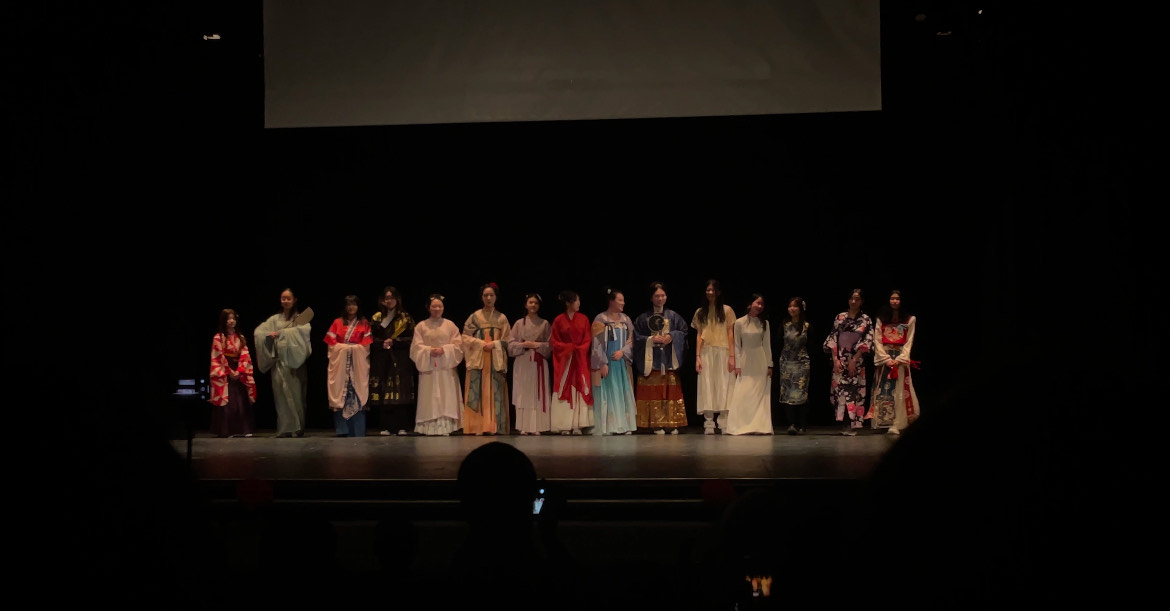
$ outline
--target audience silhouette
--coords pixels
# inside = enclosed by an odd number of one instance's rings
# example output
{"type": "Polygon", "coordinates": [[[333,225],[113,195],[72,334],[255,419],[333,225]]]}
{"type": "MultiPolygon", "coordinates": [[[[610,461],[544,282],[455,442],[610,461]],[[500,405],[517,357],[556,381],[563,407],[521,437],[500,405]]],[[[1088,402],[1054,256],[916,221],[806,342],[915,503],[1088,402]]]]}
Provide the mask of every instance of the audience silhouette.
{"type": "Polygon", "coordinates": [[[557,499],[547,501],[540,514],[534,516],[533,503],[538,487],[538,478],[532,462],[522,451],[507,443],[497,441],[484,444],[471,451],[462,462],[457,477],[460,510],[467,527],[466,535],[454,554],[450,566],[450,583],[458,583],[457,588],[442,590],[451,608],[467,608],[471,605],[482,605],[497,599],[506,608],[519,609],[577,608],[582,597],[576,564],[557,536],[557,499]]]}

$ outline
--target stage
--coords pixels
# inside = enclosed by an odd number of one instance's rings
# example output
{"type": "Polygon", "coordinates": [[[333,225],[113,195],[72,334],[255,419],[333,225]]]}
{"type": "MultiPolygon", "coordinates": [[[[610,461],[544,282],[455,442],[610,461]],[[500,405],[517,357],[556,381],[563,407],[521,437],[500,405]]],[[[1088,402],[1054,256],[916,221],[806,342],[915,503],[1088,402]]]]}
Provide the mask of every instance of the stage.
{"type": "Polygon", "coordinates": [[[692,427],[678,435],[560,436],[380,436],[375,432],[363,438],[339,438],[330,430],[308,430],[303,438],[274,438],[271,430],[250,438],[219,438],[199,431],[189,440],[172,440],[173,449],[185,458],[219,523],[230,524],[241,515],[241,497],[269,493],[274,504],[327,517],[338,532],[338,562],[357,570],[371,565],[376,526],[389,516],[412,523],[420,535],[418,568],[439,569],[462,535],[455,483],[460,463],[469,452],[484,443],[501,442],[520,448],[533,462],[538,476],[547,482],[550,495],[561,497],[560,530],[567,544],[583,559],[599,553],[610,561],[658,558],[666,566],[677,560],[683,544],[701,539],[718,517],[717,494],[765,486],[811,498],[834,514],[853,500],[858,485],[899,437],[865,429],[854,437],[841,436],[837,426],[810,428],[806,435],[702,435],[702,428],[692,427]]]}

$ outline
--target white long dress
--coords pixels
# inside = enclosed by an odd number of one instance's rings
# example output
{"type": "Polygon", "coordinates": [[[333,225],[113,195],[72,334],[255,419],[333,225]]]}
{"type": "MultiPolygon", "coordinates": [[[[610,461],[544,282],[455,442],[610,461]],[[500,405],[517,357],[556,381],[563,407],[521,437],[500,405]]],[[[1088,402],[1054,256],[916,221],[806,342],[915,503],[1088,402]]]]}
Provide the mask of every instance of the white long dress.
{"type": "Polygon", "coordinates": [[[463,358],[461,330],[451,321],[444,318],[437,322],[429,318],[416,324],[410,352],[419,374],[415,432],[426,435],[445,435],[462,428],[461,417],[463,406],[462,389],[456,368],[463,358]],[[429,351],[433,347],[443,347],[443,355],[432,356],[429,351]]]}
{"type": "Polygon", "coordinates": [[[552,368],[550,338],[551,326],[546,320],[539,318],[534,321],[526,316],[517,321],[511,328],[507,351],[514,357],[513,368],[512,401],[516,411],[516,429],[524,433],[549,432],[551,427],[552,398],[551,373],[552,368]],[[537,342],[537,348],[525,348],[521,345],[526,341],[537,342]]]}
{"type": "Polygon", "coordinates": [[[759,318],[744,315],[735,321],[735,347],[736,365],[742,371],[733,384],[728,403],[728,413],[723,433],[727,435],[736,435],[756,433],[773,434],[771,414],[771,379],[768,375],[768,368],[772,366],[772,358],[770,334],[771,324],[765,326],[759,318]]]}

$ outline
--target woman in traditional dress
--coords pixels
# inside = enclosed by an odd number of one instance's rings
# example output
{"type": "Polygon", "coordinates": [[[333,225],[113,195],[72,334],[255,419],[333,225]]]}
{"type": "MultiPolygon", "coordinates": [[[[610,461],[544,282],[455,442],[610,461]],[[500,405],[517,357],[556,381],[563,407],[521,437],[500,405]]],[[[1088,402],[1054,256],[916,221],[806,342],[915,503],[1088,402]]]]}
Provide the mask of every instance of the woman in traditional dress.
{"type": "Polygon", "coordinates": [[[676,434],[688,424],[683,393],[678,373],[679,368],[684,361],[684,353],[689,326],[681,315],[665,306],[668,296],[664,283],[655,281],[650,286],[651,308],[637,317],[634,322],[634,335],[633,362],[638,375],[636,383],[637,426],[652,430],[656,434],[676,434]]]}
{"type": "Polygon", "coordinates": [[[211,350],[210,381],[210,396],[208,400],[213,406],[210,423],[211,432],[219,437],[252,437],[254,432],[254,415],[253,406],[256,400],[256,389],[253,374],[253,366],[245,337],[237,332],[238,314],[231,308],[221,311],[217,332],[213,338],[211,350]]]}
{"type": "Polygon", "coordinates": [[[863,427],[866,408],[866,390],[867,378],[864,355],[871,350],[873,343],[873,324],[871,318],[860,309],[865,301],[862,289],[855,289],[850,293],[848,310],[838,314],[834,320],[833,326],[823,343],[823,350],[830,355],[833,369],[829,399],[835,410],[835,421],[846,422],[841,434],[852,436],[863,427]]]}
{"type": "Polygon", "coordinates": [[[463,328],[463,345],[466,370],[464,393],[465,410],[463,416],[463,434],[510,434],[509,401],[509,390],[506,376],[508,368],[507,339],[510,333],[510,325],[506,317],[495,308],[499,288],[494,282],[480,286],[480,294],[483,307],[468,317],[463,328]]]}
{"type": "Polygon", "coordinates": [[[347,295],[341,315],[334,321],[323,339],[328,348],[327,390],[329,406],[332,412],[337,437],[364,437],[366,433],[366,414],[368,410],[369,386],[369,357],[372,334],[369,322],[360,312],[360,299],[355,295],[347,295]]]}
{"type": "Polygon", "coordinates": [[[277,420],[277,438],[304,437],[307,396],[307,370],[306,363],[312,351],[310,340],[311,325],[297,306],[297,297],[289,287],[280,292],[281,310],[270,317],[255,329],[254,338],[257,349],[257,363],[261,373],[271,373],[277,420]]]}
{"type": "Polygon", "coordinates": [[[787,431],[788,435],[806,434],[808,407],[808,392],[811,360],[807,350],[807,345],[811,332],[811,327],[806,318],[806,304],[802,297],[797,296],[789,299],[787,303],[788,319],[782,324],[782,348],[779,358],[779,381],[778,402],[784,406],[786,420],[789,424],[787,431]]]}
{"type": "Polygon", "coordinates": [[[591,325],[587,317],[580,312],[580,300],[576,291],[564,290],[557,297],[565,310],[553,320],[549,341],[553,358],[553,402],[551,413],[550,431],[566,435],[582,435],[582,429],[593,426],[594,418],[590,363],[590,351],[592,343],[591,325]]]}
{"type": "Polygon", "coordinates": [[[886,428],[889,434],[899,434],[920,415],[920,409],[910,370],[918,367],[918,361],[912,360],[911,355],[917,317],[907,313],[903,305],[901,290],[894,289],[890,293],[887,306],[882,307],[875,326],[874,363],[876,369],[870,410],[866,417],[871,419],[871,428],[886,428]]]}
{"type": "Polygon", "coordinates": [[[715,434],[716,428],[723,428],[729,393],[734,380],[735,356],[731,351],[734,346],[734,331],[735,315],[732,307],[724,305],[720,283],[713,278],[706,282],[704,296],[705,304],[696,310],[690,325],[696,329],[696,362],[695,369],[698,376],[696,399],[696,412],[704,417],[704,434],[715,434]]]}
{"type": "Polygon", "coordinates": [[[383,290],[378,312],[373,315],[371,327],[372,333],[369,407],[378,410],[378,421],[382,429],[380,434],[384,436],[395,434],[404,436],[414,429],[415,380],[416,370],[410,356],[410,349],[416,322],[405,308],[401,293],[393,286],[388,286],[383,290]]]}
{"type": "Polygon", "coordinates": [[[525,307],[527,314],[512,326],[507,346],[509,354],[514,357],[512,399],[516,412],[516,427],[522,435],[537,435],[550,431],[552,394],[550,366],[551,346],[549,342],[551,334],[551,324],[539,316],[542,300],[540,294],[530,293],[525,296],[525,307]]]}
{"type": "Polygon", "coordinates": [[[771,346],[771,330],[767,318],[765,298],[757,292],[752,297],[746,314],[735,321],[734,338],[735,378],[728,402],[728,411],[724,433],[730,435],[753,434],[773,434],[771,414],[771,393],[773,366],[771,346]]]}
{"type": "Polygon", "coordinates": [[[428,299],[429,317],[416,325],[411,346],[411,357],[419,373],[418,393],[415,432],[424,435],[447,435],[461,428],[461,419],[463,403],[457,368],[463,358],[462,335],[458,327],[451,321],[444,318],[444,296],[433,293],[428,299]]]}
{"type": "Polygon", "coordinates": [[[632,434],[637,427],[637,412],[634,391],[632,362],[633,342],[633,322],[624,312],[625,299],[623,291],[606,288],[607,309],[596,316],[592,326],[591,368],[600,374],[594,380],[594,425],[591,434],[598,435],[632,434]]]}

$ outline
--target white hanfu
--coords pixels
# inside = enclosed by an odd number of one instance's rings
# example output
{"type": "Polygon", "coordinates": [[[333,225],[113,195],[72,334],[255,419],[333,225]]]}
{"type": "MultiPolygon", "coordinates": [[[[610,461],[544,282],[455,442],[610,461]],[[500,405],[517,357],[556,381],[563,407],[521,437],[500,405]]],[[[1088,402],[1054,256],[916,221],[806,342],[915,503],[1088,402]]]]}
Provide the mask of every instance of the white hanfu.
{"type": "Polygon", "coordinates": [[[415,432],[425,435],[447,435],[462,428],[461,415],[463,407],[462,389],[456,368],[463,359],[461,331],[453,322],[445,318],[438,321],[429,318],[416,324],[410,353],[419,375],[415,432]],[[431,356],[432,347],[442,347],[442,355],[431,356]]]}

